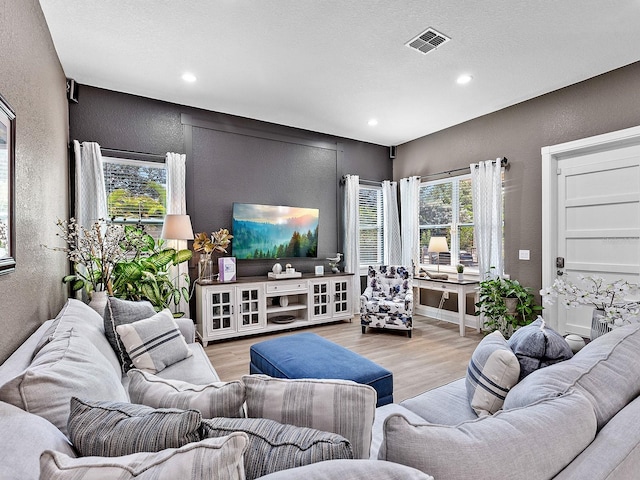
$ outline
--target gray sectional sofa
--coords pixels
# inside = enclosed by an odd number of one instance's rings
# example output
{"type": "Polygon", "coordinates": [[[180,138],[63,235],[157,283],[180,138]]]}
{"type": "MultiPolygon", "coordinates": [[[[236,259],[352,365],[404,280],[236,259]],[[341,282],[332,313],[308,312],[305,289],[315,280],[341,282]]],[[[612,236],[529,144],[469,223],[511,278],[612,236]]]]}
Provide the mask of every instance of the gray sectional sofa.
{"type": "MultiPolygon", "coordinates": [[[[151,407],[137,406],[129,403],[129,384],[141,379],[142,375],[123,375],[118,356],[106,338],[103,318],[78,300],[69,300],[56,319],[47,321],[22,344],[0,367],[0,477],[4,479],[73,478],[112,478],[131,467],[113,466],[119,462],[131,462],[130,456],[110,457],[85,457],[77,459],[79,446],[70,443],[72,423],[66,424],[72,409],[84,408],[90,411],[99,410],[99,417],[77,420],[75,428],[91,435],[93,426],[110,421],[119,422],[128,404],[153,411],[151,407]],[[86,477],[78,470],[85,461],[102,463],[97,471],[89,469],[86,477]],[[72,396],[83,400],[70,402],[72,396]]],[[[206,426],[210,429],[226,429],[231,432],[225,439],[209,438],[179,448],[165,449],[153,454],[139,454],[132,463],[142,473],[134,478],[198,478],[244,479],[249,470],[243,468],[242,454],[248,450],[246,433],[233,433],[233,422],[252,419],[217,420],[206,426]],[[152,467],[163,466],[163,462],[169,465],[163,473],[156,477],[152,467]],[[207,465],[191,468],[198,458],[207,458],[207,465]],[[219,458],[219,462],[210,462],[213,457],[219,458]]],[[[308,480],[339,477],[343,480],[366,478],[427,480],[431,477],[413,468],[394,463],[369,460],[356,453],[353,460],[329,460],[267,474],[261,478],[278,480],[304,477],[308,480]]],[[[178,380],[196,385],[221,383],[202,346],[195,342],[195,329],[191,319],[176,319],[189,353],[186,357],[156,373],[156,382],[178,380]]],[[[370,410],[369,425],[352,444],[356,445],[366,442],[362,448],[367,452],[375,403],[375,390],[363,385],[323,385],[324,389],[350,387],[364,391],[370,410]]],[[[253,436],[265,434],[260,448],[271,449],[268,435],[289,435],[292,426],[279,425],[272,419],[265,419],[253,436]]],[[[342,436],[328,432],[332,428],[329,421],[324,432],[304,431],[313,446],[321,439],[326,444],[347,442],[342,436]]],[[[333,430],[338,433],[347,431],[342,420],[333,430]]],[[[316,461],[317,454],[305,454],[302,461],[316,461]]],[[[119,447],[119,441],[101,444],[102,448],[119,447]]],[[[264,382],[255,377],[256,388],[265,388],[264,382]]],[[[286,452],[271,455],[271,463],[278,456],[288,456],[286,452]]],[[[280,443],[286,448],[290,441],[283,436],[280,443]]],[[[238,381],[225,384],[237,390],[238,381]]]]}
{"type": "Polygon", "coordinates": [[[571,359],[536,370],[516,384],[507,394],[502,409],[492,415],[479,417],[470,406],[464,378],[402,402],[377,408],[371,456],[411,466],[429,473],[437,479],[553,479],[626,480],[640,477],[640,324],[635,323],[618,328],[588,344],[571,359]]]}

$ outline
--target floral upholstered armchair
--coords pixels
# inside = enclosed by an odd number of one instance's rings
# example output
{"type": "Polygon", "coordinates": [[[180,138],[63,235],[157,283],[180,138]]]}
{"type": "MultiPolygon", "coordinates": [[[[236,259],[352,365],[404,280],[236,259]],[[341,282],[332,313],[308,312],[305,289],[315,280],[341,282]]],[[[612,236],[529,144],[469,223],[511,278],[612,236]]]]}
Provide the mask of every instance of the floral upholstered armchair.
{"type": "Polygon", "coordinates": [[[402,266],[383,266],[377,267],[369,266],[367,278],[367,286],[360,298],[360,313],[362,332],[365,333],[367,327],[406,330],[410,339],[412,333],[413,289],[412,276],[407,268],[402,266]]]}

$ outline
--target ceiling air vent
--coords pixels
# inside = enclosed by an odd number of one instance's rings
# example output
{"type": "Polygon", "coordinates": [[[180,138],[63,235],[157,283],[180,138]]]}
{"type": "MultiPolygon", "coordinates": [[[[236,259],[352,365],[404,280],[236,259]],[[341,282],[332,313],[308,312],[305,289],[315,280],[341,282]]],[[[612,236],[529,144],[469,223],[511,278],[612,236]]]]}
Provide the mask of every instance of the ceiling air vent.
{"type": "Polygon", "coordinates": [[[407,46],[423,54],[426,54],[443,44],[449,41],[451,39],[431,28],[429,28],[405,44],[407,46]]]}

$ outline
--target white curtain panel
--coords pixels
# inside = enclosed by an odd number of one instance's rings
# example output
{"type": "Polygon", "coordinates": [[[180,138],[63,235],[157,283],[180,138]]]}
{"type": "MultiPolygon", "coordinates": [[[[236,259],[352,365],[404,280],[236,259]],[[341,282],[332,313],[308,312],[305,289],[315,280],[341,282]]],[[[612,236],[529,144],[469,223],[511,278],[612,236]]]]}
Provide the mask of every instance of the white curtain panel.
{"type": "Polygon", "coordinates": [[[84,142],[80,144],[77,140],[73,140],[76,175],[75,179],[76,183],[75,213],[78,224],[88,229],[99,219],[106,219],[108,215],[107,206],[107,200],[104,179],[102,156],[99,144],[95,142],[84,142]]]}
{"type": "MultiPolygon", "coordinates": [[[[166,155],[167,179],[167,214],[186,214],[186,155],[169,152],[166,155]]],[[[171,278],[178,278],[178,284],[180,288],[188,286],[184,279],[184,275],[188,275],[188,261],[177,266],[171,267],[170,272],[171,278]]],[[[180,302],[176,307],[177,311],[184,312],[186,317],[190,317],[189,303],[182,297],[180,302]]],[[[179,250],[187,248],[187,240],[169,240],[170,246],[179,250]]]]}
{"type": "MultiPolygon", "coordinates": [[[[354,273],[353,280],[353,292],[360,292],[360,266],[359,243],[359,175],[345,175],[345,184],[344,207],[343,211],[345,239],[344,240],[344,258],[345,272],[350,273],[354,273]]],[[[357,312],[359,308],[359,294],[353,294],[352,312],[357,312]]]]}
{"type": "Polygon", "coordinates": [[[419,203],[420,177],[416,176],[400,179],[401,218],[402,246],[402,265],[409,269],[414,273],[419,264],[419,203]]]}
{"type": "Polygon", "coordinates": [[[502,252],[503,248],[502,243],[503,206],[502,191],[502,173],[501,162],[499,158],[495,161],[485,161],[470,165],[472,184],[472,197],[474,217],[474,234],[477,250],[479,269],[481,280],[485,280],[492,266],[494,275],[503,275],[504,269],[502,252]]]}
{"type": "Polygon", "coordinates": [[[385,262],[389,265],[399,265],[402,260],[402,248],[398,208],[397,183],[385,179],[382,183],[383,215],[384,220],[383,235],[383,246],[385,262]]]}

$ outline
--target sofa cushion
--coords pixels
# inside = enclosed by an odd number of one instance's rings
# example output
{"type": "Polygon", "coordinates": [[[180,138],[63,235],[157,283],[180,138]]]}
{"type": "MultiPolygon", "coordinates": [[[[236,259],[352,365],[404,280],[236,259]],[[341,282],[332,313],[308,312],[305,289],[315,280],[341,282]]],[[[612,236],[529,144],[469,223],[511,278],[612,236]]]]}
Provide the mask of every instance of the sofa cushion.
{"type": "Polygon", "coordinates": [[[248,446],[244,458],[245,472],[247,480],[251,480],[276,471],[300,466],[331,459],[353,459],[352,447],[347,440],[339,435],[314,429],[283,424],[269,419],[239,418],[235,419],[223,418],[215,418],[202,420],[202,432],[203,438],[222,436],[238,431],[247,434],[249,438],[248,446]]]}
{"type": "Polygon", "coordinates": [[[121,456],[144,451],[153,452],[169,448],[178,448],[188,443],[200,440],[201,415],[197,410],[165,409],[156,409],[141,405],[119,402],[91,402],[72,398],[68,425],[69,437],[77,451],[83,456],[121,456]]]}
{"type": "Polygon", "coordinates": [[[634,323],[613,330],[589,343],[569,360],[535,371],[516,385],[507,396],[503,408],[508,409],[526,406],[540,399],[557,396],[574,388],[582,392],[592,404],[597,416],[599,430],[626,405],[640,394],[640,324],[634,323]]]}
{"type": "Polygon", "coordinates": [[[622,480],[637,478],[640,471],[640,432],[640,398],[637,398],[625,407],[602,428],[592,443],[553,480],[593,479],[622,480]]]}
{"type": "Polygon", "coordinates": [[[379,451],[383,441],[384,431],[384,421],[390,416],[394,414],[400,414],[412,423],[425,423],[424,419],[415,413],[401,405],[392,403],[376,408],[375,418],[372,431],[372,439],[369,459],[378,459],[379,451]]]}
{"type": "Polygon", "coordinates": [[[410,467],[390,462],[371,460],[330,460],[316,463],[292,469],[284,470],[264,476],[259,480],[326,480],[330,479],[345,480],[361,480],[365,479],[386,480],[434,480],[431,476],[410,467]]]}
{"type": "Polygon", "coordinates": [[[27,480],[39,480],[39,459],[42,452],[46,450],[56,450],[74,458],[75,453],[68,439],[51,423],[39,416],[31,414],[17,407],[0,401],[0,413],[2,434],[0,436],[0,463],[2,470],[1,478],[27,480]]]}
{"type": "Polygon", "coordinates": [[[116,355],[105,336],[104,326],[102,317],[94,310],[86,304],[78,300],[69,298],[65,304],[40,340],[34,351],[34,357],[38,353],[40,349],[54,337],[73,329],[81,336],[90,341],[96,348],[110,363],[117,372],[120,368],[119,363],[116,355]]]}
{"type": "Polygon", "coordinates": [[[267,418],[278,422],[322,430],[335,433],[344,437],[350,441],[355,458],[369,458],[376,403],[376,392],[372,387],[345,380],[291,379],[282,379],[259,375],[246,375],[241,378],[246,387],[246,398],[247,416],[255,418],[267,418]]]}
{"type": "Polygon", "coordinates": [[[224,417],[241,417],[245,400],[245,385],[239,381],[210,383],[205,385],[195,385],[178,380],[163,379],[157,376],[141,370],[133,369],[128,372],[130,380],[128,387],[131,402],[157,408],[166,408],[171,407],[185,409],[194,409],[200,411],[203,418],[224,417]]]}
{"type": "Polygon", "coordinates": [[[517,357],[520,364],[520,380],[536,370],[560,362],[570,359],[573,355],[571,348],[565,339],[553,329],[547,327],[541,316],[536,321],[515,331],[507,343],[517,357]]]}
{"type": "Polygon", "coordinates": [[[466,387],[467,397],[471,406],[479,416],[490,415],[498,411],[502,406],[505,398],[510,389],[517,383],[520,372],[520,365],[516,356],[509,347],[501,332],[495,331],[484,337],[474,351],[470,360],[466,376],[466,387]]]}
{"type": "Polygon", "coordinates": [[[99,480],[110,479],[127,480],[131,479],[144,480],[172,479],[209,480],[213,479],[244,480],[243,454],[247,444],[247,436],[241,433],[233,433],[228,436],[203,440],[196,443],[190,443],[177,449],[166,449],[157,453],[146,452],[117,457],[95,457],[71,458],[63,453],[52,451],[45,451],[40,460],[41,478],[49,480],[99,480]]]}
{"type": "Polygon", "coordinates": [[[431,423],[443,425],[456,425],[462,422],[478,418],[477,414],[471,407],[466,394],[466,380],[463,378],[444,385],[438,388],[433,389],[401,402],[400,405],[415,413],[426,421],[431,423]]]}
{"type": "Polygon", "coordinates": [[[384,429],[384,441],[379,454],[380,459],[408,465],[441,479],[488,478],[519,480],[545,480],[553,477],[592,441],[596,433],[596,420],[591,403],[578,392],[573,391],[559,397],[542,400],[526,408],[500,411],[492,416],[487,416],[455,426],[445,426],[430,424],[413,424],[400,415],[392,415],[386,419],[384,429]]]}
{"type": "Polygon", "coordinates": [[[128,402],[128,396],[120,381],[120,375],[100,353],[96,352],[95,345],[72,329],[56,335],[35,357],[29,367],[0,388],[0,399],[47,419],[66,434],[71,397],[79,395],[89,400],[107,400],[128,402]]]}
{"type": "Polygon", "coordinates": [[[177,326],[170,311],[165,309],[149,318],[128,324],[118,325],[116,329],[121,341],[130,357],[133,364],[136,368],[152,373],[156,373],[171,365],[180,361],[192,354],[177,326]]]}
{"type": "Polygon", "coordinates": [[[117,326],[131,323],[151,317],[156,313],[151,303],[147,301],[133,301],[120,299],[109,295],[105,309],[103,322],[105,335],[114,352],[117,354],[117,358],[124,372],[133,367],[131,360],[116,330],[117,326]]]}

